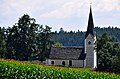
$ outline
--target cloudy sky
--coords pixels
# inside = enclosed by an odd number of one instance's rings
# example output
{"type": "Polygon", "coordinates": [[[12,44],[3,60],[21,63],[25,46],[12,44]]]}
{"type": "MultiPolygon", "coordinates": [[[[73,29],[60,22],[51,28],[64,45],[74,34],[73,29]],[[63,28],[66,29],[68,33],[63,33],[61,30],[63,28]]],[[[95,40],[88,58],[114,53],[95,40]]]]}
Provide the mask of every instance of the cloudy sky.
{"type": "Polygon", "coordinates": [[[89,12],[90,3],[92,3],[92,9],[94,20],[95,26],[104,27],[112,26],[120,28],[120,0],[0,0],[0,26],[3,27],[3,26],[6,27],[14,25],[16,22],[17,24],[18,19],[25,14],[29,14],[30,16],[31,17],[36,19],[37,23],[45,25],[47,25],[51,26],[53,31],[58,30],[62,27],[66,30],[70,31],[71,30],[75,30],[77,31],[78,29],[84,31],[86,30],[87,26],[87,24],[89,12]]]}

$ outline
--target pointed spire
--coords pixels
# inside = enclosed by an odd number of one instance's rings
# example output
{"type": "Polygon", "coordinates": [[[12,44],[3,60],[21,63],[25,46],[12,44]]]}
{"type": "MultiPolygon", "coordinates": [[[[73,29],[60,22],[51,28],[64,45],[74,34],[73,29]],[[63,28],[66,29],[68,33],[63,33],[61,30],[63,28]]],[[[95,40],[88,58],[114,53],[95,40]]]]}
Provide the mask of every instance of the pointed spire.
{"type": "Polygon", "coordinates": [[[88,23],[87,30],[85,38],[88,38],[86,37],[90,34],[94,36],[94,26],[92,14],[91,4],[90,6],[90,10],[88,23]]]}

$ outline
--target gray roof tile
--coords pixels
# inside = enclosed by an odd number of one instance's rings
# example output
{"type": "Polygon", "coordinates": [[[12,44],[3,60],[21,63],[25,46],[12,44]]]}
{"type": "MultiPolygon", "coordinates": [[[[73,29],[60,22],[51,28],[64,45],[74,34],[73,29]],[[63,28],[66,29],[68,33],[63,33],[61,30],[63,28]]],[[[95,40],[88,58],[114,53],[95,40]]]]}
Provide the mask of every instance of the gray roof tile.
{"type": "Polygon", "coordinates": [[[51,50],[49,58],[52,59],[63,59],[76,60],[84,60],[85,59],[84,48],[81,46],[66,46],[64,47],[52,47],[51,50]]]}

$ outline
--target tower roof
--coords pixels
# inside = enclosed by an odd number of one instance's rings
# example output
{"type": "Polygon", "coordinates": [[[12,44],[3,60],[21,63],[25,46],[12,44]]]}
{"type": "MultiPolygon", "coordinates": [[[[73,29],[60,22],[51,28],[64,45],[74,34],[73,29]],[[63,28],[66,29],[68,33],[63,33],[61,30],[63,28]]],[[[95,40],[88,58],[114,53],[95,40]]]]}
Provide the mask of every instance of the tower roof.
{"type": "Polygon", "coordinates": [[[93,19],[91,6],[90,5],[90,10],[88,23],[87,30],[85,37],[86,39],[89,34],[90,34],[94,36],[94,26],[93,19]]]}

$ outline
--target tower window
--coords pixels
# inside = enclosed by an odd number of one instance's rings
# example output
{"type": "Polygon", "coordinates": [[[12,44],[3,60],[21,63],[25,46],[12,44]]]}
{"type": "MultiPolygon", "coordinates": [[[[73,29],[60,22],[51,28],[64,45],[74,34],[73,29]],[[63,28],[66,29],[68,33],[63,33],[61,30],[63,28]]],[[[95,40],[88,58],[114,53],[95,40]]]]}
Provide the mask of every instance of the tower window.
{"type": "Polygon", "coordinates": [[[62,61],[62,65],[65,65],[65,61],[62,61]]]}
{"type": "Polygon", "coordinates": [[[90,45],[91,43],[89,40],[88,44],[90,45]]]}
{"type": "Polygon", "coordinates": [[[51,64],[54,65],[54,61],[51,61],[51,64]]]}

